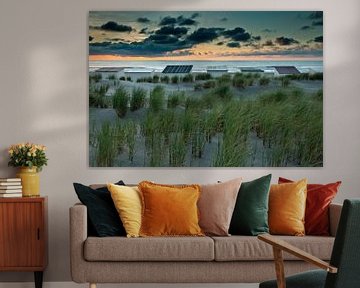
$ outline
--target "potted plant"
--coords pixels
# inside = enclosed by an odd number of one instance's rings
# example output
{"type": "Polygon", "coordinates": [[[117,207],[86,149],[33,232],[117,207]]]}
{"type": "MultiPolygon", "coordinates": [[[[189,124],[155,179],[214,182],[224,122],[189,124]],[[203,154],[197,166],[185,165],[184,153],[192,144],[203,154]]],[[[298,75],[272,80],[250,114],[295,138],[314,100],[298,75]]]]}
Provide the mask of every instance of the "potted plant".
{"type": "Polygon", "coordinates": [[[29,143],[22,143],[13,145],[9,147],[8,152],[10,156],[10,161],[8,162],[8,166],[19,167],[17,177],[21,178],[22,186],[22,193],[24,197],[39,196],[40,192],[39,185],[39,176],[38,172],[41,171],[43,166],[47,165],[48,160],[45,153],[46,147],[43,145],[39,145],[27,142],[29,143]]]}

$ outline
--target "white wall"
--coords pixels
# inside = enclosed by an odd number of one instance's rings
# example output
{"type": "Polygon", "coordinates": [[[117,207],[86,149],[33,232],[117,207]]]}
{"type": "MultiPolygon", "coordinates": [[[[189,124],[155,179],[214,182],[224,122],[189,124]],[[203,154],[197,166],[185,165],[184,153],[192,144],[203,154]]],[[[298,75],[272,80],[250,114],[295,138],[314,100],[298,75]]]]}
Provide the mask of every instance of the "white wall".
{"type": "MultiPolygon", "coordinates": [[[[282,0],[223,1],[209,0],[174,1],[164,0],[109,0],[105,1],[41,0],[24,1],[18,0],[0,0],[0,9],[0,176],[13,176],[16,170],[7,167],[6,148],[11,144],[23,141],[34,141],[48,146],[49,165],[41,174],[41,194],[49,196],[49,221],[50,261],[45,277],[46,281],[69,281],[68,208],[77,201],[72,186],[73,181],[87,183],[113,181],[122,179],[131,184],[143,179],[172,183],[198,182],[203,183],[229,179],[240,175],[250,179],[272,172],[275,181],[279,175],[294,178],[308,177],[310,181],[323,183],[340,179],[344,182],[336,201],[341,201],[346,197],[360,197],[360,175],[359,171],[360,157],[360,93],[360,2],[356,0],[337,1],[321,0],[304,0],[300,1],[282,0]],[[237,169],[191,168],[176,169],[124,168],[97,169],[88,167],[87,45],[87,16],[89,10],[324,10],[325,69],[324,100],[324,168],[286,168],[241,168],[237,169]]],[[[0,282],[11,280],[18,281],[32,280],[30,273],[0,273],[0,282]]]]}

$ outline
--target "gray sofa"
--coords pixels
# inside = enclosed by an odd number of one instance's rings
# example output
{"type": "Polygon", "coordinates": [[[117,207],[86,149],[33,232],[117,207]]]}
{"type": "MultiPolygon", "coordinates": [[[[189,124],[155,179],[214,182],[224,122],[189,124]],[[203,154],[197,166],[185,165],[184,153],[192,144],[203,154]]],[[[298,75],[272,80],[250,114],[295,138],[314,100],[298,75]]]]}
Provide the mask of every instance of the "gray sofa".
{"type": "MultiPolygon", "coordinates": [[[[275,273],[272,250],[271,246],[266,244],[251,236],[209,237],[163,237],[141,238],[111,237],[87,237],[87,207],[81,204],[77,204],[70,208],[70,231],[71,273],[73,281],[80,283],[90,283],[90,288],[95,288],[97,283],[251,283],[255,283],[274,278],[275,273]]],[[[326,261],[330,259],[333,243],[342,206],[337,204],[331,204],[330,213],[331,237],[307,236],[302,237],[286,236],[279,236],[284,240],[326,261]]],[[[284,254],[286,274],[291,274],[306,270],[313,269],[311,265],[298,260],[290,255],[284,254]]]]}

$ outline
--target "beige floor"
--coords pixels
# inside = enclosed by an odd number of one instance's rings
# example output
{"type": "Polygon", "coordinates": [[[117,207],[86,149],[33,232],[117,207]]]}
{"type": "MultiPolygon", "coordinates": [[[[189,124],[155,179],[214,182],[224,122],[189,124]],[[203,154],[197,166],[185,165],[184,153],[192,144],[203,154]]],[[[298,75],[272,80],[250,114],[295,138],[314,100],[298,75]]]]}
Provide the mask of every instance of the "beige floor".
{"type": "MultiPolygon", "coordinates": [[[[157,288],[258,288],[258,284],[98,284],[96,288],[157,288]]],[[[45,282],[42,288],[87,288],[90,286],[83,284],[77,284],[70,282],[45,282]]],[[[35,284],[31,283],[0,283],[0,288],[33,288],[35,284]]]]}

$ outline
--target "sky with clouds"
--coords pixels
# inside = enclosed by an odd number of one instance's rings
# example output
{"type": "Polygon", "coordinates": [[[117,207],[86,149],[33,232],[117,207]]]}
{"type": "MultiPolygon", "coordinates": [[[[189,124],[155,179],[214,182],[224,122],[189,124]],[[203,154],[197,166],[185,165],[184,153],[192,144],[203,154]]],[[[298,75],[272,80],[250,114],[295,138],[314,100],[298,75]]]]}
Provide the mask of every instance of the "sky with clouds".
{"type": "Polygon", "coordinates": [[[323,52],[323,13],[319,11],[222,11],[218,12],[192,11],[181,12],[129,11],[118,12],[92,11],[89,14],[89,60],[217,60],[322,60],[323,52]]]}

